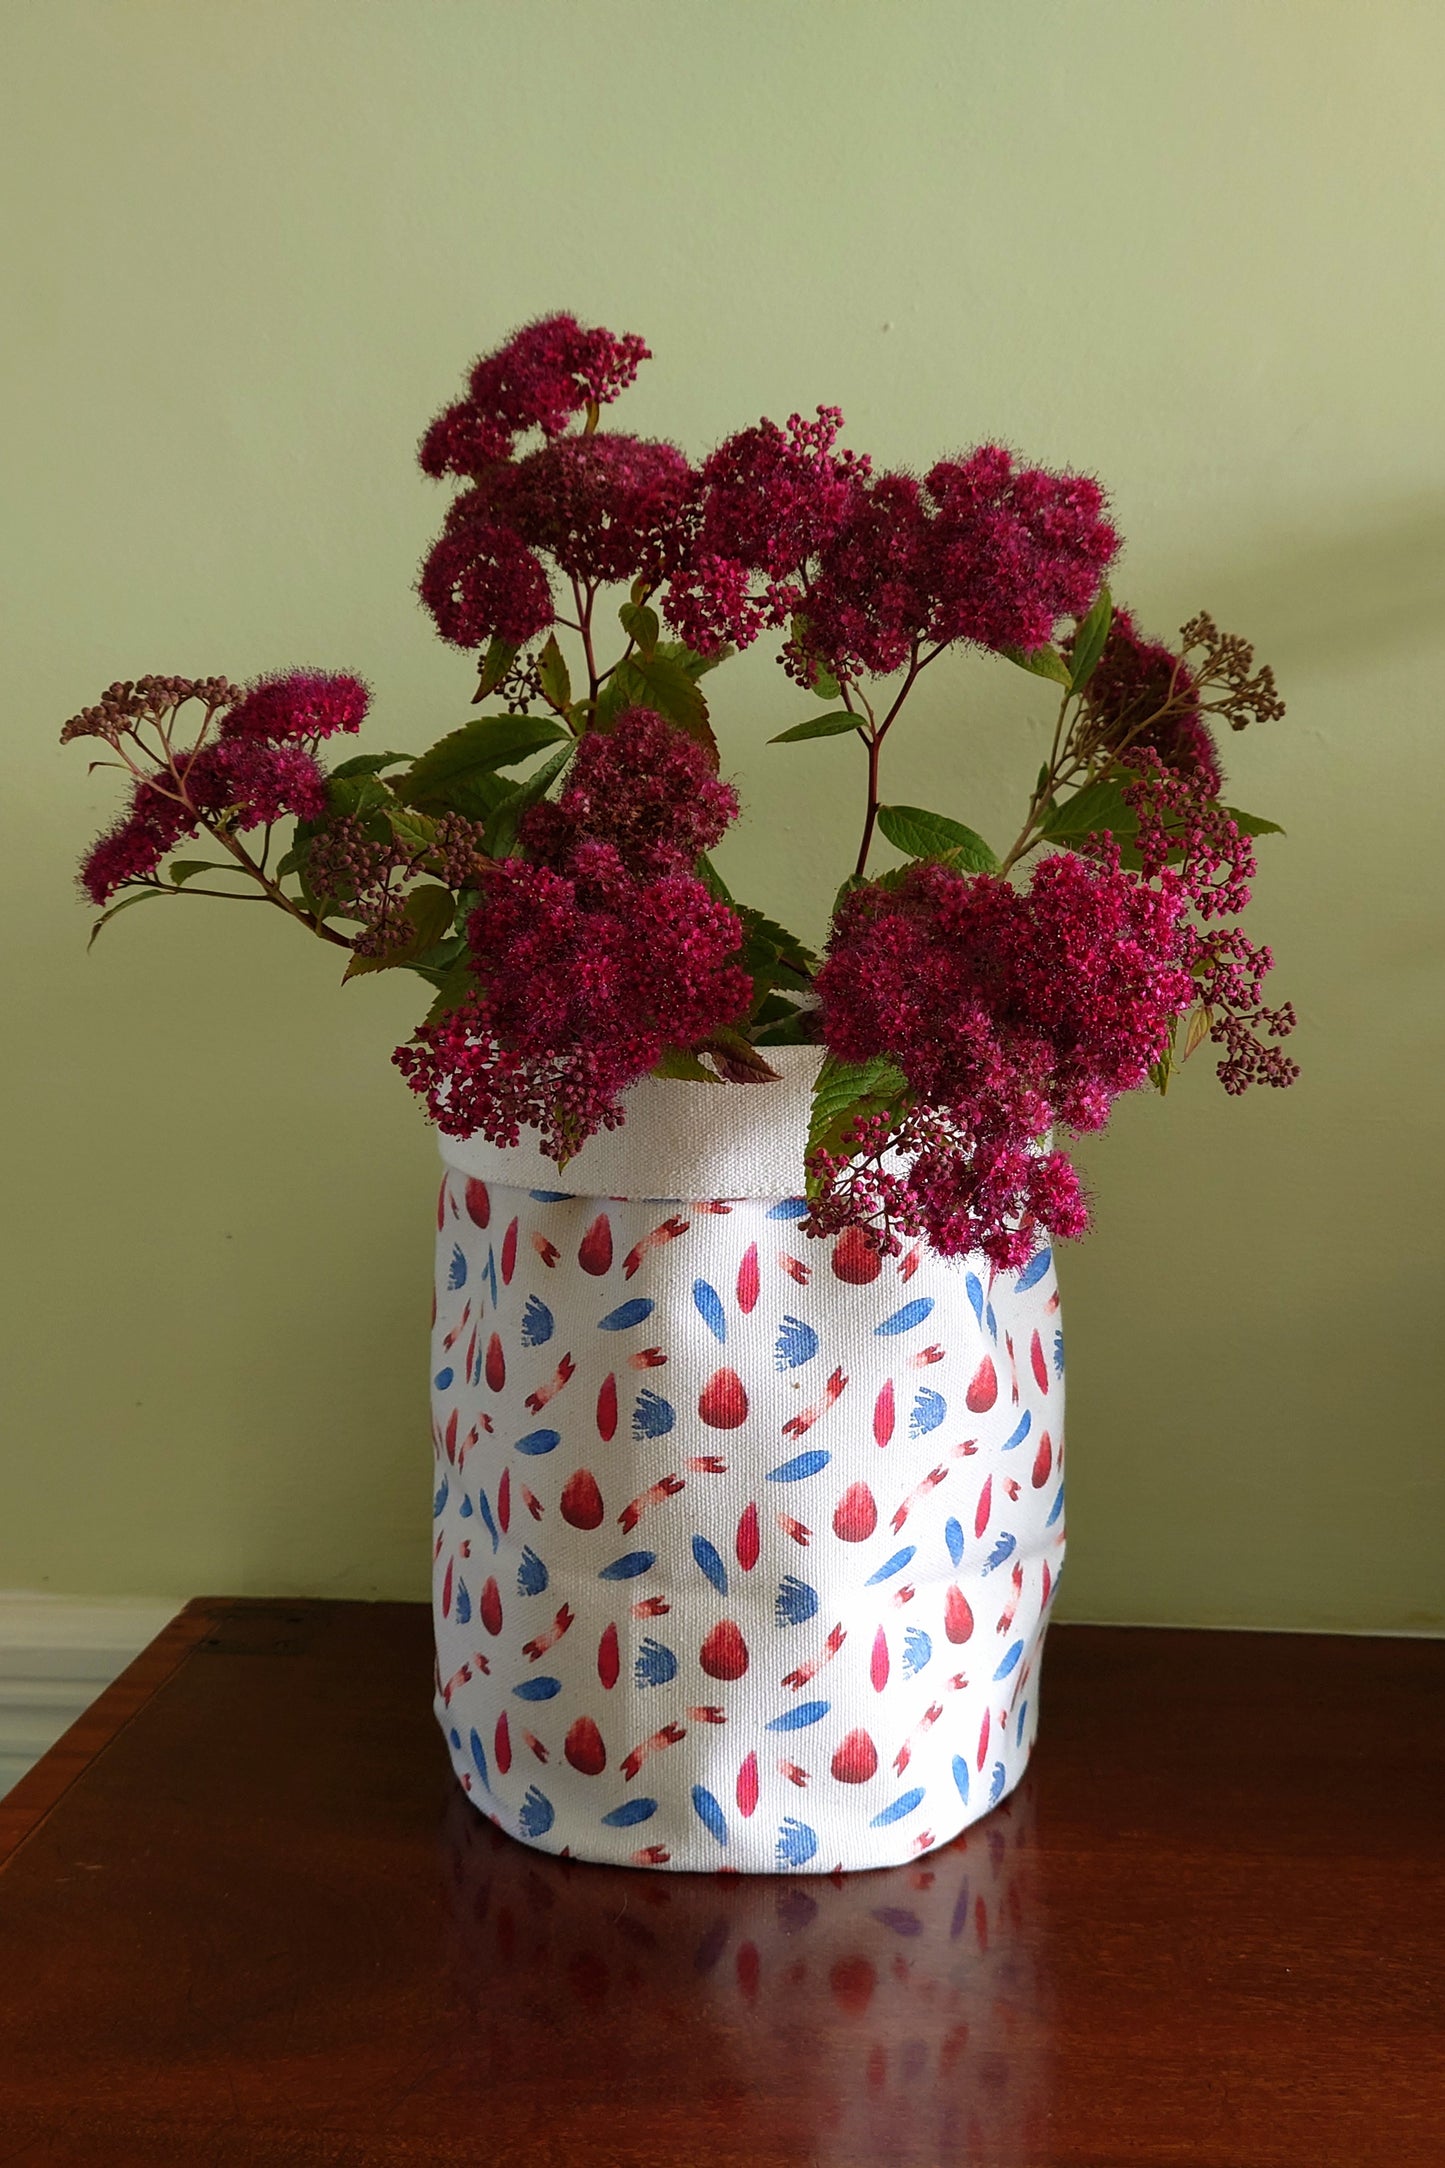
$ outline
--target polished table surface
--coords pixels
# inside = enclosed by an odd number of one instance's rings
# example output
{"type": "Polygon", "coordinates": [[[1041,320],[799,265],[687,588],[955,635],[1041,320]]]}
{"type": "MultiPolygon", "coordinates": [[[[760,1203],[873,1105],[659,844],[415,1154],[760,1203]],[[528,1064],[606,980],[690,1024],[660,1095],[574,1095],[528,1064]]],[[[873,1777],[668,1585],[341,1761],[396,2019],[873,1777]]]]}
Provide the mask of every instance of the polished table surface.
{"type": "Polygon", "coordinates": [[[193,1603],[0,1807],[0,2165],[378,2168],[397,2163],[482,2168],[804,2168],[804,2164],[1360,2168],[1445,2161],[1445,1643],[1056,1626],[1048,1639],[1041,1739],[1022,1787],[964,1838],[910,1866],[853,1877],[730,1878],[604,1869],[535,1854],[501,1837],[454,1787],[430,1711],[429,1615],[420,1606],[208,1601],[193,1603]]]}

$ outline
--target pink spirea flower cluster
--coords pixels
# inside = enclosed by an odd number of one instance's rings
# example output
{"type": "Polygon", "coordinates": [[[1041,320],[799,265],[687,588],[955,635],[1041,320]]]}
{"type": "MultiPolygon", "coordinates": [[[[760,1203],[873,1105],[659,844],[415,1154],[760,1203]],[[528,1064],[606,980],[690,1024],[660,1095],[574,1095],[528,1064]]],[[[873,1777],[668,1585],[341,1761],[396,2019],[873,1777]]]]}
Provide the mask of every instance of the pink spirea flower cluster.
{"type": "Polygon", "coordinates": [[[488,868],[467,934],[478,983],[475,995],[399,1049],[393,1057],[443,1132],[460,1135],[478,1132],[499,1145],[515,1144],[524,1125],[536,1129],[543,1152],[563,1163],[595,1132],[622,1123],[619,1094],[653,1069],[667,1047],[693,1047],[746,1012],[752,981],[735,961],[742,930],[737,915],[688,874],[635,879],[611,843],[582,840],[569,853],[566,871],[513,860],[488,868]]]}
{"type": "Polygon", "coordinates": [[[565,870],[584,839],[610,844],[627,873],[643,881],[692,872],[699,854],[711,850],[740,812],[736,789],[714,776],[705,748],[649,709],[636,708],[620,713],[610,733],[592,733],[581,741],[558,801],[540,803],[523,815],[519,836],[534,862],[565,870]]]}
{"type": "Polygon", "coordinates": [[[151,877],[178,842],[197,834],[206,821],[225,813],[230,829],[242,833],[285,817],[319,819],[327,804],[326,778],[315,757],[315,748],[326,736],[358,730],[370,698],[363,681],[346,674],[302,669],[258,679],[223,712],[217,737],[189,751],[177,751],[136,782],[127,814],[93,846],[80,867],[80,885],[93,904],[105,904],[123,885],[151,877]]]}
{"type": "Polygon", "coordinates": [[[581,326],[573,315],[561,312],[523,327],[499,348],[473,363],[467,397],[444,410],[426,431],[419,449],[420,464],[429,475],[477,476],[490,461],[509,458],[517,437],[535,428],[554,438],[591,405],[609,405],[635,378],[639,364],[651,354],[641,337],[581,326]]]}
{"type": "Polygon", "coordinates": [[[1077,1175],[1064,1153],[1040,1149],[1055,1124],[1085,1132],[1103,1127],[1118,1093],[1143,1085],[1194,994],[1186,960],[1184,886],[1168,871],[1156,880],[1061,852],[1041,860],[1024,891],[993,875],[968,876],[936,863],[912,867],[896,885],[861,887],[843,902],[818,982],[823,1040],[838,1059],[858,1064],[885,1055],[906,1078],[910,1104],[896,1123],[878,1125],[852,1160],[821,1156],[813,1168],[823,1190],[812,1219],[819,1232],[864,1220],[887,1241],[921,1231],[946,1256],[981,1249],[1002,1267],[1025,1261],[1039,1229],[1058,1236],[1083,1233],[1088,1214],[1077,1175]]]}
{"type": "MultiPolygon", "coordinates": [[[[1166,767],[1187,777],[1197,796],[1216,798],[1223,786],[1223,774],[1214,737],[1202,713],[1194,678],[1185,661],[1166,645],[1145,639],[1128,609],[1115,608],[1106,644],[1086,690],[1085,707],[1102,743],[1116,748],[1125,766],[1136,766],[1135,752],[1152,751],[1166,767]]],[[[1064,644],[1066,654],[1072,652],[1073,635],[1064,644]]]]}

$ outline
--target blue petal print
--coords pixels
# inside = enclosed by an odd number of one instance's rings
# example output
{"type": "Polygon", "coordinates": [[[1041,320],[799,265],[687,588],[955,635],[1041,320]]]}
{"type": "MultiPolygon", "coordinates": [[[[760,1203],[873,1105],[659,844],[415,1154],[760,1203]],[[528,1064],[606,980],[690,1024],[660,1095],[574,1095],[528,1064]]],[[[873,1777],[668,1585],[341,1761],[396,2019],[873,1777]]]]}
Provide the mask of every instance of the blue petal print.
{"type": "Polygon", "coordinates": [[[527,1793],[518,1817],[521,1830],[528,1839],[535,1839],[543,1835],[551,1828],[555,1817],[552,1804],[536,1786],[531,1786],[527,1793]]]}
{"type": "Polygon", "coordinates": [[[1032,1421],[1031,1412],[1026,1410],[1011,1435],[1005,1442],[1001,1450],[1011,1450],[1018,1446],[1029,1433],[1032,1421]]]}
{"type": "Polygon", "coordinates": [[[652,1314],[655,1304],[650,1298],[636,1297],[623,1303],[599,1320],[598,1329],[607,1332],[623,1331],[641,1323],[652,1314]]]}
{"type": "Polygon", "coordinates": [[[548,1569],[538,1555],[528,1546],[524,1546],[519,1562],[517,1576],[518,1595],[531,1596],[544,1592],[548,1586],[549,1578],[548,1569]]]}
{"type": "Polygon", "coordinates": [[[1026,1698],[1021,1704],[1019,1709],[1015,1732],[1015,1742],[1017,1747],[1021,1743],[1022,1733],[1029,1705],[1026,1698]]]}
{"type": "Polygon", "coordinates": [[[459,1752],[461,1748],[461,1739],[459,1731],[453,1726],[449,1731],[448,1735],[451,1746],[459,1752]]]}
{"type": "Polygon", "coordinates": [[[495,1251],[489,1247],[487,1261],[481,1276],[489,1285],[493,1309],[496,1309],[498,1302],[498,1281],[495,1251]]]}
{"type": "Polygon", "coordinates": [[[768,1211],[767,1218],[772,1221],[785,1220],[797,1220],[805,1217],[809,1209],[806,1198],[794,1197],[781,1200],[768,1211]]]}
{"type": "Polygon", "coordinates": [[[458,1626],[465,1626],[470,1623],[472,1612],[472,1602],[464,1581],[458,1577],[455,1596],[455,1621],[458,1626]]]}
{"type": "Polygon", "coordinates": [[[818,1849],[818,1838],[816,1832],[806,1824],[789,1816],[780,1825],[776,1848],[780,1867],[801,1867],[814,1857],[818,1849]]]}
{"type": "Polygon", "coordinates": [[[447,1366],[435,1374],[434,1383],[437,1390],[445,1391],[453,1384],[454,1372],[451,1366],[447,1366]]]}
{"type": "Polygon", "coordinates": [[[467,1260],[460,1246],[454,1245],[447,1276],[447,1286],[449,1291],[454,1292],[459,1290],[465,1285],[468,1274],[467,1260]]]}
{"type": "Polygon", "coordinates": [[[561,1692],[561,1680],[555,1677],[543,1675],[524,1679],[512,1689],[516,1697],[529,1702],[539,1702],[552,1699],[561,1692]]]}
{"type": "Polygon", "coordinates": [[[1064,1337],[1061,1329],[1056,1329],[1054,1337],[1053,1356],[1053,1365],[1056,1377],[1063,1377],[1065,1368],[1064,1343],[1064,1337]]]}
{"type": "Polygon", "coordinates": [[[557,1192],[548,1190],[534,1189],[528,1193],[532,1200],[543,1203],[550,1203],[570,1201],[575,1193],[557,1192]]]}
{"type": "Polygon", "coordinates": [[[874,1328],[875,1336],[895,1336],[906,1332],[923,1323],[934,1310],[934,1299],[930,1297],[918,1297],[904,1305],[874,1328]]]}
{"type": "Polygon", "coordinates": [[[995,1683],[1009,1676],[1017,1666],[1023,1654],[1025,1644],[1021,1638],[1012,1644],[997,1667],[994,1676],[995,1683]]]}
{"type": "Polygon", "coordinates": [[[781,1464],[767,1475],[769,1481],[790,1483],[808,1478],[820,1472],[831,1461],[831,1452],[821,1449],[814,1449],[804,1452],[781,1464]]]}
{"type": "Polygon", "coordinates": [[[469,1742],[472,1758],[483,1786],[490,1790],[487,1758],[478,1732],[474,1727],[469,1733],[469,1742]]]}
{"type": "Polygon", "coordinates": [[[819,1340],[816,1330],[806,1322],[789,1314],[784,1316],[777,1339],[775,1351],[776,1366],[779,1371],[802,1366],[814,1358],[818,1352],[819,1340]]]}
{"type": "Polygon", "coordinates": [[[892,1577],[906,1568],[916,1554],[916,1545],[908,1545],[896,1552],[869,1576],[864,1585],[868,1586],[875,1585],[892,1577]]]}
{"type": "Polygon", "coordinates": [[[983,1573],[987,1574],[1005,1562],[1013,1553],[1016,1548],[1017,1540],[1013,1534],[1005,1532],[1000,1534],[983,1567],[983,1573]]]}
{"type": "Polygon", "coordinates": [[[639,1689],[667,1684],[675,1677],[678,1669],[678,1660],[674,1652],[651,1637],[646,1637],[641,1644],[634,1662],[635,1683],[639,1689]]]}
{"type": "Polygon", "coordinates": [[[830,1703],[824,1700],[815,1700],[799,1704],[767,1723],[765,1728],[771,1732],[784,1733],[806,1728],[820,1721],[829,1713],[830,1703]]]}
{"type": "Polygon", "coordinates": [[[553,1315],[545,1303],[537,1295],[530,1295],[527,1300],[523,1312],[521,1336],[523,1346],[531,1348],[543,1345],[551,1339],[554,1329],[553,1315]]]}
{"type": "Polygon", "coordinates": [[[727,1823],[721,1807],[711,1792],[701,1785],[694,1785],[691,1792],[692,1804],[698,1817],[705,1827],[720,1845],[726,1847],[728,1840],[727,1823]]]}
{"type": "Polygon", "coordinates": [[[982,1285],[976,1274],[968,1272],[965,1277],[965,1285],[968,1298],[981,1330],[983,1325],[983,1316],[985,1299],[982,1285]]]}
{"type": "Polygon", "coordinates": [[[622,1581],[635,1578],[649,1571],[656,1562],[656,1554],[646,1550],[637,1550],[621,1556],[599,1571],[599,1578],[610,1581],[622,1581]]]}
{"type": "Polygon", "coordinates": [[[1019,1273],[1015,1281],[1015,1290],[1019,1293],[1025,1292],[1037,1284],[1047,1272],[1052,1260],[1051,1248],[1045,1247],[1036,1253],[1019,1273]]]}
{"type": "Polygon", "coordinates": [[[990,1806],[996,1805],[1004,1790],[1006,1781],[1006,1772],[1004,1763],[1000,1760],[994,1766],[991,1776],[989,1800],[990,1806]]]}
{"type": "Polygon", "coordinates": [[[516,1441],[515,1449],[518,1453],[529,1456],[539,1456],[552,1452],[560,1442],[560,1434],[557,1430],[543,1428],[529,1433],[516,1441]]]}
{"type": "Polygon", "coordinates": [[[1061,1482],[1056,1499],[1045,1522],[1046,1527],[1054,1525],[1063,1510],[1064,1502],[1064,1486],[1061,1482]]]}
{"type": "Polygon", "coordinates": [[[657,1810],[657,1802],[651,1798],[637,1797],[626,1801],[601,1817],[602,1826],[622,1828],[634,1826],[651,1819],[657,1810]]]}
{"type": "Polygon", "coordinates": [[[459,1518],[473,1517],[474,1511],[470,1497],[464,1493],[459,1510],[459,1518]]]}
{"type": "Polygon", "coordinates": [[[921,1387],[916,1396],[910,1420],[909,1432],[910,1438],[915,1439],[924,1436],[940,1426],[945,1419],[947,1411],[946,1402],[938,1392],[930,1388],[921,1387]]]}
{"type": "Polygon", "coordinates": [[[955,1517],[949,1517],[945,1527],[945,1540],[951,1561],[955,1568],[959,1566],[963,1556],[965,1544],[964,1532],[960,1521],[955,1517]]]}
{"type": "Polygon", "coordinates": [[[905,1676],[915,1676],[931,1661],[932,1647],[930,1636],[922,1628],[910,1627],[905,1631],[903,1667],[905,1676]]]}
{"type": "Polygon", "coordinates": [[[923,1923],[915,1912],[902,1907],[880,1907],[873,1910],[872,1916],[891,1931],[902,1937],[913,1937],[923,1932],[923,1923]]]}
{"type": "Polygon", "coordinates": [[[693,1285],[693,1301],[703,1321],[719,1343],[725,1343],[727,1335],[726,1319],[722,1303],[716,1291],[706,1280],[699,1278],[693,1285]]]}
{"type": "Polygon", "coordinates": [[[815,1616],[819,1608],[819,1596],[815,1589],[795,1576],[789,1574],[781,1581],[775,1603],[776,1619],[779,1627],[801,1624],[815,1616]]]}
{"type": "Polygon", "coordinates": [[[433,1518],[439,1517],[445,1507],[449,1493],[449,1480],[445,1475],[435,1494],[433,1504],[433,1518]]]}
{"type": "Polygon", "coordinates": [[[490,1536],[493,1553],[499,1548],[499,1536],[485,1491],[478,1491],[478,1513],[490,1536]]]}
{"type": "Polygon", "coordinates": [[[996,1316],[991,1302],[986,1308],[986,1324],[991,1338],[996,1344],[998,1336],[996,1316]]]}
{"type": "Polygon", "coordinates": [[[675,1409],[665,1398],[645,1388],[640,1393],[631,1418],[631,1427],[634,1440],[653,1439],[665,1435],[673,1429],[676,1419],[675,1409]]]}
{"type": "Polygon", "coordinates": [[[692,1552],[697,1565],[719,1594],[727,1596],[728,1580],[725,1565],[714,1545],[705,1537],[699,1534],[692,1537],[692,1552]]]}
{"type": "Polygon", "coordinates": [[[967,1805],[969,1798],[970,1774],[967,1759],[960,1755],[954,1755],[952,1762],[952,1774],[962,1801],[967,1805]]]}
{"type": "Polygon", "coordinates": [[[474,1386],[478,1385],[482,1379],[484,1357],[483,1350],[479,1341],[468,1376],[468,1383],[474,1386]]]}
{"type": "Polygon", "coordinates": [[[883,1827],[903,1819],[921,1804],[925,1796],[924,1787],[918,1786],[907,1791],[873,1817],[870,1827],[883,1827]]]}

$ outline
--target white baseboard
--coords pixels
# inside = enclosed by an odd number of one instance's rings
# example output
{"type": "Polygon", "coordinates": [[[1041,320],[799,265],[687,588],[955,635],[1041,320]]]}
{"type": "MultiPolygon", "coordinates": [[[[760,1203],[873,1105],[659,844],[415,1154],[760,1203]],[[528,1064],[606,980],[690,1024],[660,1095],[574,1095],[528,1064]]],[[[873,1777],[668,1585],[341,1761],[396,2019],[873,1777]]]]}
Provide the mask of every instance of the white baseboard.
{"type": "Polygon", "coordinates": [[[171,1600],[68,1598],[24,1591],[0,1591],[0,1797],[10,1788],[183,1606],[171,1600]]]}

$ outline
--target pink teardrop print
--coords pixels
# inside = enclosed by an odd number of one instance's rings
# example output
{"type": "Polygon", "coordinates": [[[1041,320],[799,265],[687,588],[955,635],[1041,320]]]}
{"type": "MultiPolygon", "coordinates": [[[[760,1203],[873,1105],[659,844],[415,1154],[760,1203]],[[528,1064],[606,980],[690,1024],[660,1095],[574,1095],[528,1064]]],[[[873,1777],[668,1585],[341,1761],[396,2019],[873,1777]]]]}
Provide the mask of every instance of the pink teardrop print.
{"type": "Polygon", "coordinates": [[[511,1494],[510,1471],[509,1467],[504,1469],[498,1487],[498,1521],[503,1535],[509,1531],[511,1512],[511,1494]]]}
{"type": "Polygon", "coordinates": [[[890,1672],[890,1662],[886,1631],[881,1625],[875,1636],[870,1659],[870,1678],[875,1691],[881,1692],[886,1688],[890,1672]]]}
{"type": "Polygon", "coordinates": [[[584,1236],[579,1247],[578,1260],[583,1270],[594,1276],[604,1276],[610,1269],[613,1256],[612,1231],[609,1216],[604,1212],[595,1219],[584,1236]]]}
{"type": "Polygon", "coordinates": [[[737,1280],[737,1300],[740,1311],[744,1314],[751,1314],[758,1300],[760,1281],[757,1243],[752,1243],[746,1250],[740,1263],[737,1280]]]}
{"type": "Polygon", "coordinates": [[[603,1687],[610,1691],[616,1684],[620,1669],[618,1633],[615,1623],[609,1623],[600,1637],[597,1660],[598,1675],[603,1687]]]}
{"type": "Polygon", "coordinates": [[[867,1730],[859,1728],[849,1732],[835,1751],[831,1763],[831,1774],[838,1782],[854,1784],[868,1782],[878,1769],[878,1752],[867,1730]]]}
{"type": "Polygon", "coordinates": [[[499,1772],[504,1775],[509,1771],[512,1759],[512,1750],[507,1712],[504,1709],[498,1717],[494,1734],[494,1753],[499,1772]]]}
{"type": "Polygon", "coordinates": [[[439,1232],[444,1228],[446,1209],[448,1198],[448,1179],[444,1175],[437,1197],[436,1224],[439,1232]]]}
{"type": "Polygon", "coordinates": [[[878,1518],[876,1502],[868,1485],[860,1481],[854,1484],[844,1493],[835,1510],[832,1524],[835,1535],[843,1542],[863,1542],[875,1531],[878,1518]]]}
{"type": "Polygon", "coordinates": [[[736,1784],[736,1801],[739,1812],[744,1818],[750,1817],[757,1806],[759,1794],[759,1779],[756,1751],[750,1751],[740,1767],[736,1784]]]}
{"type": "Polygon", "coordinates": [[[876,1238],[863,1228],[848,1227],[837,1237],[831,1255],[832,1270],[838,1279],[848,1284],[860,1285],[870,1283],[878,1277],[882,1267],[881,1255],[876,1238]]]}
{"type": "Polygon", "coordinates": [[[997,1397],[997,1374],[991,1357],[985,1356],[978,1369],[967,1391],[965,1404],[972,1413],[983,1413],[992,1408],[997,1397]]]}
{"type": "Polygon", "coordinates": [[[738,1427],[748,1418],[748,1398],[741,1379],[734,1370],[724,1367],[715,1372],[705,1385],[699,1399],[698,1408],[700,1419],[711,1427],[726,1429],[738,1427]]]}
{"type": "Polygon", "coordinates": [[[877,1445],[881,1448],[888,1444],[892,1436],[895,1423],[895,1400],[892,1378],[886,1380],[877,1397],[873,1414],[873,1434],[877,1445]]]}
{"type": "Polygon", "coordinates": [[[1047,1607],[1052,1585],[1052,1578],[1048,1562],[1044,1561],[1042,1571],[1042,1584],[1041,1607],[1047,1607]]]}
{"type": "Polygon", "coordinates": [[[514,1274],[517,1250],[519,1221],[514,1217],[507,1228],[502,1242],[500,1266],[503,1283],[509,1285],[514,1274]]]}
{"type": "Polygon", "coordinates": [[[615,1375],[609,1373],[599,1389],[596,1414],[597,1426],[600,1436],[604,1442],[610,1442],[616,1433],[618,1418],[618,1399],[615,1375]]]}
{"type": "Polygon", "coordinates": [[[588,1714],[577,1717],[567,1732],[564,1748],[565,1758],[571,1766],[587,1777],[598,1775],[605,1769],[607,1757],[604,1743],[596,1722],[588,1714]]]}
{"type": "Polygon", "coordinates": [[[465,1188],[465,1203],[468,1216],[478,1228],[484,1229],[489,1225],[491,1210],[489,1191],[484,1183],[475,1179],[468,1179],[465,1188]]]}
{"type": "Polygon", "coordinates": [[[488,1387],[494,1392],[500,1392],[505,1387],[506,1371],[505,1356],[499,1335],[494,1332],[489,1339],[485,1360],[485,1376],[488,1387]]]}
{"type": "Polygon", "coordinates": [[[592,1530],[600,1525],[604,1516],[603,1499],[595,1476],[584,1467],[575,1471],[564,1486],[558,1503],[562,1518],[570,1525],[581,1530],[592,1530]]]}
{"type": "Polygon", "coordinates": [[[980,1495],[975,1515],[975,1536],[981,1538],[988,1525],[991,1511],[991,1502],[992,1479],[990,1475],[985,1481],[980,1495]]]}
{"type": "Polygon", "coordinates": [[[736,1554],[739,1565],[746,1573],[756,1566],[760,1551],[759,1515],[756,1503],[750,1502],[740,1517],[736,1537],[736,1554]]]}
{"type": "Polygon", "coordinates": [[[968,1640],[973,1632],[974,1622],[969,1604],[957,1584],[951,1584],[945,1596],[944,1624],[945,1633],[949,1641],[956,1644],[962,1644],[968,1640]]]}
{"type": "Polygon", "coordinates": [[[1030,1360],[1034,1376],[1041,1390],[1046,1394],[1049,1389],[1049,1377],[1039,1332],[1035,1329],[1032,1334],[1030,1350],[1030,1360]]]}
{"type": "Polygon", "coordinates": [[[449,1559],[444,1576],[442,1596],[442,1610],[444,1618],[450,1616],[453,1592],[455,1563],[454,1559],[449,1559]]]}
{"type": "Polygon", "coordinates": [[[990,1733],[990,1711],[985,1709],[983,1717],[976,1759],[976,1766],[981,1771],[985,1764],[990,1733]]]}
{"type": "Polygon", "coordinates": [[[699,1653],[700,1667],[711,1677],[725,1681],[735,1680],[745,1674],[749,1663],[749,1654],[741,1631],[734,1622],[724,1619],[715,1625],[704,1640],[699,1653]]]}
{"type": "Polygon", "coordinates": [[[1048,1482],[1052,1468],[1052,1445],[1049,1433],[1045,1430],[1041,1435],[1038,1448],[1033,1463],[1031,1478],[1033,1487],[1041,1488],[1048,1482]]]}
{"type": "Polygon", "coordinates": [[[482,1591],[479,1604],[479,1611],[482,1624],[489,1634],[495,1636],[500,1633],[503,1622],[503,1615],[499,1589],[496,1579],[489,1577],[482,1591]]]}

